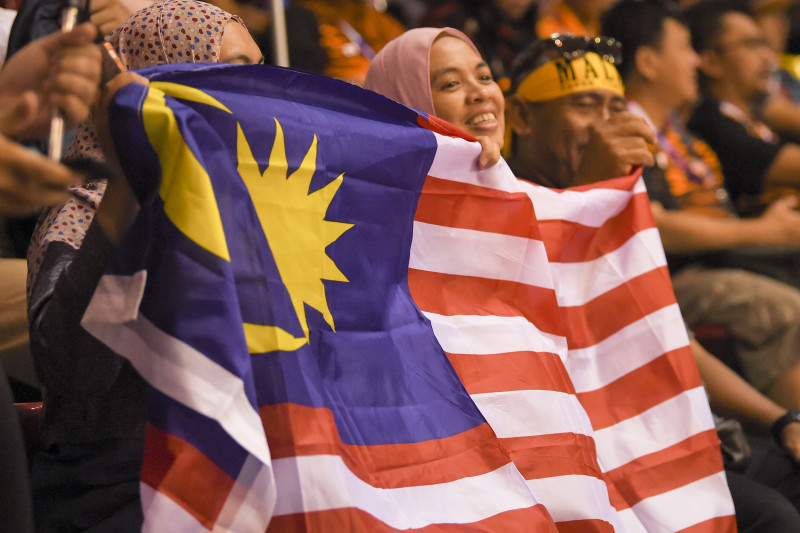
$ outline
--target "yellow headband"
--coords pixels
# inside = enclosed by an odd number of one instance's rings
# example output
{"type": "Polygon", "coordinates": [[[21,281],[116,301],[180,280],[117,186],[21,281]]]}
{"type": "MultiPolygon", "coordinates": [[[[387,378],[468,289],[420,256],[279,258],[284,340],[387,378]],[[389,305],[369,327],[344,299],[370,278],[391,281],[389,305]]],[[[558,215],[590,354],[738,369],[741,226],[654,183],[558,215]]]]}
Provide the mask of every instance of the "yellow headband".
{"type": "MultiPolygon", "coordinates": [[[[607,90],[624,97],[624,86],[621,78],[614,64],[605,60],[593,52],[587,52],[584,56],[570,61],[563,58],[556,59],[532,71],[522,82],[514,94],[523,100],[531,102],[543,102],[576,93],[594,90],[607,90]]],[[[510,121],[507,117],[503,155],[507,157],[511,156],[513,137],[510,121]]]]}
{"type": "Polygon", "coordinates": [[[569,61],[559,58],[544,65],[531,72],[520,85],[515,93],[524,100],[532,102],[542,102],[579,92],[602,89],[624,96],[624,87],[620,76],[614,64],[603,59],[597,53],[589,52],[582,57],[569,61]]]}

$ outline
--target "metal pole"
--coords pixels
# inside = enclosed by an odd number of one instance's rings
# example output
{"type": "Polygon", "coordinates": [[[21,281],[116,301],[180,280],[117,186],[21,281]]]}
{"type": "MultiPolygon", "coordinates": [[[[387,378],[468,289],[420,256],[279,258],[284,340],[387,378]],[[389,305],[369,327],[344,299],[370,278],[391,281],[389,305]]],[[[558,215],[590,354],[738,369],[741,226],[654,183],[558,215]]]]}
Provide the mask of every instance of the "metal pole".
{"type": "Polygon", "coordinates": [[[272,0],[273,33],[275,54],[274,61],[277,66],[289,67],[289,56],[285,14],[283,0],[272,0]]]}

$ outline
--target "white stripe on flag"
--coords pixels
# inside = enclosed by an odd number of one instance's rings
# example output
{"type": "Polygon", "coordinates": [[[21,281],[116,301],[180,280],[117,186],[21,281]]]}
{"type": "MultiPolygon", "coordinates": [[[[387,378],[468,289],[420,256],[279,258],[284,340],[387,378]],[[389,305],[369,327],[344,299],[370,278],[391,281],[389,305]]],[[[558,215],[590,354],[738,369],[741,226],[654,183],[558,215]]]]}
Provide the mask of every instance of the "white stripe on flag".
{"type": "Polygon", "coordinates": [[[509,463],[491,472],[446,483],[396,488],[376,488],[356,477],[347,467],[340,456],[316,455],[276,459],[273,463],[279,491],[274,516],[354,507],[360,509],[393,528],[402,530],[443,523],[466,524],[480,521],[507,511],[532,507],[540,503],[531,492],[513,463],[509,463]]]}
{"type": "Polygon", "coordinates": [[[562,357],[566,352],[566,339],[561,336],[544,333],[524,317],[502,317],[494,315],[456,315],[450,316],[425,312],[425,316],[431,321],[435,336],[444,350],[452,354],[494,354],[524,351],[554,353],[562,357]]]}
{"type": "Polygon", "coordinates": [[[593,432],[590,421],[585,411],[575,396],[562,392],[539,390],[512,391],[472,394],[471,397],[498,437],[507,438],[565,433],[574,433],[592,436],[593,432]]]}
{"type": "Polygon", "coordinates": [[[566,475],[553,477],[528,480],[528,485],[541,501],[556,522],[593,519],[606,521],[613,525],[618,532],[623,532],[617,526],[618,521],[617,512],[610,503],[605,482],[597,478],[580,475],[566,475]]]}
{"type": "Polygon", "coordinates": [[[485,187],[507,192],[522,192],[517,181],[506,162],[502,159],[496,164],[484,170],[477,169],[477,159],[481,152],[480,143],[434,134],[439,145],[428,175],[436,178],[485,187]]]}
{"type": "Polygon", "coordinates": [[[550,262],[559,305],[564,307],[581,306],[636,277],[667,264],[659,234],[657,228],[650,228],[637,233],[616,250],[591,261],[575,263],[564,263],[550,262]]]}
{"type": "Polygon", "coordinates": [[[519,180],[520,188],[529,194],[533,202],[537,218],[540,222],[550,220],[562,220],[596,228],[601,227],[605,222],[618,214],[628,205],[634,194],[646,192],[646,188],[641,177],[636,183],[632,191],[604,188],[602,183],[595,184],[597,188],[584,191],[559,191],[539,186],[523,180],[519,180]]]}
{"type": "Polygon", "coordinates": [[[553,281],[546,262],[546,253],[542,242],[520,237],[474,230],[435,225],[415,221],[410,256],[409,268],[440,273],[503,280],[552,289],[553,281]]]}
{"type": "Polygon", "coordinates": [[[713,429],[714,426],[704,388],[700,386],[677,395],[631,418],[594,432],[598,460],[604,472],[615,469],[643,456],[657,452],[704,431],[713,429]]]}
{"type": "Polygon", "coordinates": [[[132,284],[130,277],[105,275],[101,279],[81,323],[84,328],[116,352],[128,359],[148,383],[166,395],[204,415],[215,420],[244,448],[268,467],[270,463],[270,455],[259,414],[249,402],[241,379],[190,346],[158,329],[144,316],[120,304],[138,302],[144,287],[144,276],[140,285],[132,284]],[[129,295],[123,299],[118,296],[123,291],[130,291],[129,295]]]}
{"type": "Polygon", "coordinates": [[[734,515],[734,509],[727,485],[724,471],[718,473],[670,491],[650,497],[619,513],[621,522],[626,526],[625,532],[647,531],[649,533],[670,533],[683,530],[691,526],[714,518],[734,515]],[[636,527],[636,523],[644,525],[636,527]]]}
{"type": "Polygon", "coordinates": [[[260,533],[266,531],[270,521],[271,513],[264,513],[265,505],[263,494],[269,494],[273,482],[272,471],[252,456],[248,456],[226,501],[218,516],[215,530],[219,528],[223,531],[240,532],[250,531],[260,533]]]}
{"type": "Polygon", "coordinates": [[[587,392],[602,388],[629,373],[649,363],[665,353],[688,345],[688,337],[684,323],[677,304],[672,304],[630,324],[596,345],[586,348],[569,350],[565,365],[574,384],[577,392],[587,392]]]}

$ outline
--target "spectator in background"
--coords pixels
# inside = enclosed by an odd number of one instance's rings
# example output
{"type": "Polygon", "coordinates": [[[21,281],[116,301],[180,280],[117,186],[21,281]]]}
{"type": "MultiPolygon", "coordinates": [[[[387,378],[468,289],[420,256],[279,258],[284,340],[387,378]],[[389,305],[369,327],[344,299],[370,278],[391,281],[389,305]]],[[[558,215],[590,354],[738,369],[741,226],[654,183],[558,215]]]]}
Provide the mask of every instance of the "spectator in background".
{"type": "MultiPolygon", "coordinates": [[[[774,53],[781,59],[785,55],[790,31],[790,21],[788,17],[788,9],[794,4],[794,0],[752,0],[751,4],[755,18],[774,53]]],[[[779,68],[775,74],[775,81],[779,90],[786,96],[796,103],[800,103],[800,81],[784,68],[779,68]]]]}
{"type": "Polygon", "coordinates": [[[377,11],[370,2],[363,0],[298,0],[297,6],[308,9],[316,15],[318,21],[322,48],[327,52],[327,63],[324,74],[362,86],[371,60],[388,42],[403,33],[405,29],[399,22],[386,13],[377,11]]]}
{"type": "Polygon", "coordinates": [[[489,64],[492,73],[503,89],[507,89],[507,80],[514,57],[530,42],[536,38],[537,4],[536,0],[492,0],[487,2],[478,0],[439,0],[433,4],[423,19],[423,25],[435,27],[453,27],[462,31],[469,37],[489,64]]]}
{"type": "Polygon", "coordinates": [[[784,141],[800,142],[800,81],[784,67],[791,65],[792,59],[785,54],[790,28],[790,21],[787,13],[794,0],[750,0],[754,16],[776,57],[780,59],[779,66],[775,69],[769,89],[769,95],[762,107],[762,114],[766,123],[778,133],[784,141]]]}
{"type": "Polygon", "coordinates": [[[762,194],[780,187],[800,188],[800,145],[783,141],[764,122],[761,112],[768,96],[772,72],[777,65],[776,57],[760,28],[744,4],[725,0],[704,0],[689,7],[684,16],[691,33],[693,47],[700,57],[700,83],[703,98],[688,123],[689,129],[707,142],[713,148],[720,160],[726,188],[739,214],[753,215],[763,209],[762,194]]]}
{"type": "Polygon", "coordinates": [[[542,39],[546,38],[553,34],[560,33],[568,33],[577,35],[593,37],[600,34],[600,20],[603,13],[613,5],[616,0],[556,0],[545,10],[541,13],[540,18],[536,26],[537,35],[542,39]]]}

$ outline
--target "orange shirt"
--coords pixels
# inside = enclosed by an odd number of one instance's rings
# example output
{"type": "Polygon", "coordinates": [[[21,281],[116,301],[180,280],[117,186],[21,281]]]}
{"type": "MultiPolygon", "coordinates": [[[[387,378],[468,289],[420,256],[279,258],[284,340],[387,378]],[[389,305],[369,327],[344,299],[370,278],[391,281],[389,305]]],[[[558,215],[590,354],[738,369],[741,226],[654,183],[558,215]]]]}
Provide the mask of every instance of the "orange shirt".
{"type": "Polygon", "coordinates": [[[380,50],[391,40],[403,33],[405,29],[399,22],[389,15],[378,11],[362,0],[305,0],[298,3],[314,12],[318,18],[321,37],[321,46],[326,50],[328,57],[328,65],[324,73],[329,76],[362,85],[372,56],[380,50]]]}
{"type": "Polygon", "coordinates": [[[540,39],[545,39],[555,33],[569,33],[584,36],[594,36],[599,32],[599,28],[588,28],[584,25],[573,11],[563,1],[559,1],[546,13],[541,16],[537,22],[536,27],[537,34],[540,39]]]}

